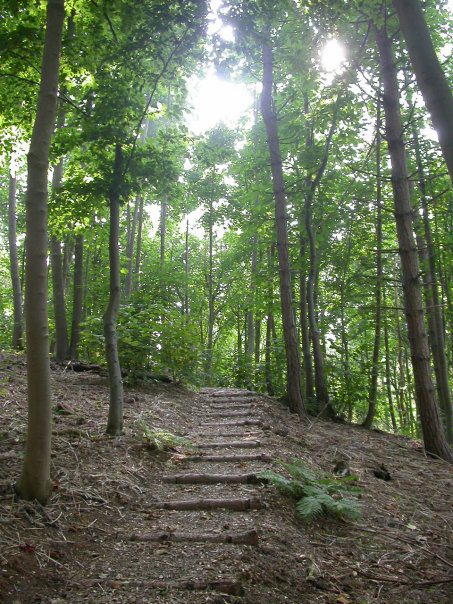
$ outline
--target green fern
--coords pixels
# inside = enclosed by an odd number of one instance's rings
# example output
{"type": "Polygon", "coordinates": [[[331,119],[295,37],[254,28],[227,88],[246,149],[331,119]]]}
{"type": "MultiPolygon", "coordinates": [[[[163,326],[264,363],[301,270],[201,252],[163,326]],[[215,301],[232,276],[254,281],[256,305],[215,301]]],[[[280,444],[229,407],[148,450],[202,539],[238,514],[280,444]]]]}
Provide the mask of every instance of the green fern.
{"type": "Polygon", "coordinates": [[[292,463],[280,463],[291,479],[272,471],[261,472],[259,476],[269,481],[283,494],[298,499],[296,506],[297,512],[303,520],[309,522],[320,516],[327,515],[338,518],[356,519],[360,517],[360,507],[357,500],[344,495],[360,495],[361,489],[353,484],[357,479],[356,475],[340,478],[318,477],[304,466],[302,461],[294,459],[292,463]]]}

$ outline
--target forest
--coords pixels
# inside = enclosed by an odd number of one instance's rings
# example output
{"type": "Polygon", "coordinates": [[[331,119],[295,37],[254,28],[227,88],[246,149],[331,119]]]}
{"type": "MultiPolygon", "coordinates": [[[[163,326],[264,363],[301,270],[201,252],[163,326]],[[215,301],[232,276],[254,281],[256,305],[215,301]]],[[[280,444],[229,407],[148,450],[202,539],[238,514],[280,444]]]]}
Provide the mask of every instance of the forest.
{"type": "MultiPolygon", "coordinates": [[[[0,11],[0,341],[2,364],[24,368],[22,452],[14,486],[15,498],[47,505],[56,489],[52,440],[56,411],[70,415],[74,409],[61,401],[54,375],[96,375],[107,381],[108,400],[102,408],[102,435],[119,442],[129,429],[129,389],[153,387],[223,398],[234,392],[239,406],[250,393],[278,402],[296,427],[320,421],[339,433],[357,425],[367,434],[392,434],[422,446],[427,465],[453,461],[452,369],[453,359],[453,194],[452,4],[446,0],[309,0],[142,0],[2,0],[0,11]],[[217,109],[218,119],[195,124],[196,103],[203,101],[201,112],[217,109]],[[209,75],[217,96],[200,99],[213,91],[201,85],[209,75]],[[239,96],[246,98],[238,115],[233,116],[239,96]]],[[[1,370],[0,387],[8,382],[8,370],[1,370]]]]}

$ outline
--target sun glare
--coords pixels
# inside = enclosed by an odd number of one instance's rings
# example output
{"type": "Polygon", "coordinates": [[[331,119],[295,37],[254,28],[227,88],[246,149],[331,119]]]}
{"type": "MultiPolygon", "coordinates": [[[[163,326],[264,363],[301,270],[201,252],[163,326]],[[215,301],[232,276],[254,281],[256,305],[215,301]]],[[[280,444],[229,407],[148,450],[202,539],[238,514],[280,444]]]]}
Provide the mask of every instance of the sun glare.
{"type": "Polygon", "coordinates": [[[346,58],[345,51],[344,47],[335,39],[330,39],[326,44],[321,52],[321,63],[323,68],[328,72],[336,72],[340,69],[346,58]]]}
{"type": "Polygon", "coordinates": [[[193,109],[186,117],[186,122],[190,130],[195,134],[199,134],[213,127],[220,122],[232,127],[236,126],[240,118],[253,103],[253,98],[251,93],[244,84],[225,80],[210,72],[202,78],[193,78],[189,84],[189,99],[193,109]]]}

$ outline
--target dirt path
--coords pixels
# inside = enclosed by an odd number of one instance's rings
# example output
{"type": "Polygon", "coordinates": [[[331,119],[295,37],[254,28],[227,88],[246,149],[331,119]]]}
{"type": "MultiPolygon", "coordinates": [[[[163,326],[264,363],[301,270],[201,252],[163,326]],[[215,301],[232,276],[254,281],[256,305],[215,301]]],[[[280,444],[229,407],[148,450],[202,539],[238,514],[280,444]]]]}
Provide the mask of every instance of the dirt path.
{"type": "Polygon", "coordinates": [[[56,371],[52,373],[55,410],[53,448],[54,493],[48,507],[13,500],[11,487],[20,470],[25,430],[25,378],[20,360],[5,377],[0,399],[0,601],[9,604],[62,603],[124,604],[217,604],[236,602],[243,604],[324,603],[343,604],[446,603],[452,602],[452,469],[444,462],[425,459],[419,445],[408,439],[320,421],[302,422],[277,401],[247,391],[208,389],[195,393],[173,386],[150,386],[127,391],[124,435],[113,439],[104,435],[108,387],[103,378],[56,371]],[[326,519],[307,525],[296,518],[293,502],[255,478],[262,469],[276,467],[279,459],[301,458],[314,472],[330,473],[338,453],[347,458],[362,487],[363,520],[351,524],[326,519]],[[142,433],[143,425],[185,436],[194,447],[180,446],[164,454],[149,449],[142,433]],[[389,469],[392,480],[386,483],[373,475],[373,468],[382,463],[389,469]]]}

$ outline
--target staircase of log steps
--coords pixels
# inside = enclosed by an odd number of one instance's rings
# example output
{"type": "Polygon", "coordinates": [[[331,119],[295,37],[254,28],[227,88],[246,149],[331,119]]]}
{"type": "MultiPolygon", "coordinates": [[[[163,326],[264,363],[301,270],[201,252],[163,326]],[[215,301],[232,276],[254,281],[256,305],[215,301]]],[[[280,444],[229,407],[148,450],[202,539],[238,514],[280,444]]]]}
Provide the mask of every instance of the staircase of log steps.
{"type": "Polygon", "coordinates": [[[236,596],[240,599],[245,595],[245,584],[248,575],[244,555],[248,548],[257,546],[260,538],[258,511],[263,508],[263,483],[256,474],[268,467],[271,458],[264,445],[266,439],[259,405],[256,401],[257,394],[245,390],[203,389],[201,393],[201,402],[194,411],[194,426],[186,438],[195,446],[194,453],[187,456],[179,470],[163,474],[161,479],[165,484],[165,500],[154,501],[153,530],[136,536],[137,540],[164,545],[173,558],[177,557],[182,574],[166,581],[164,586],[170,602],[179,601],[175,593],[187,590],[200,593],[200,602],[205,602],[206,592],[236,596]]]}

